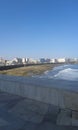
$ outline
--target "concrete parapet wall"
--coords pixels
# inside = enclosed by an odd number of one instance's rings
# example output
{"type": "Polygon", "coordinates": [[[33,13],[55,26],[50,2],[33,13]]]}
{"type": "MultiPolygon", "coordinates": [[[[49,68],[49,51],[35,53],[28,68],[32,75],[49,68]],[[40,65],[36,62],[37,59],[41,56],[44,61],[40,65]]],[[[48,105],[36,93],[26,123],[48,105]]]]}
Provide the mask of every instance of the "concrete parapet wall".
{"type": "Polygon", "coordinates": [[[39,101],[46,103],[52,104],[56,106],[58,106],[62,108],[75,110],[78,111],[78,93],[77,93],[73,91],[69,91],[64,89],[58,88],[53,86],[53,84],[51,85],[50,86],[48,82],[47,85],[45,79],[44,81],[40,79],[39,78],[39,82],[38,84],[38,79],[25,78],[18,77],[18,78],[10,76],[4,76],[0,75],[0,90],[6,92],[18,95],[39,101]]]}

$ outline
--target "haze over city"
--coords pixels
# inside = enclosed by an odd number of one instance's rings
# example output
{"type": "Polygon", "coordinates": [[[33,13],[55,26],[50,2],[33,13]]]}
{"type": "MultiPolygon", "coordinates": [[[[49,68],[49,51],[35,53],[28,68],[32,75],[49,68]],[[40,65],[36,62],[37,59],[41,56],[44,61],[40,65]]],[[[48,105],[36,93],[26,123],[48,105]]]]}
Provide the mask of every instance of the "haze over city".
{"type": "Polygon", "coordinates": [[[78,31],[78,0],[0,0],[0,57],[6,58],[21,57],[27,57],[38,58],[43,57],[47,58],[68,57],[72,58],[73,57],[77,57],[78,59],[78,53],[77,55],[78,49],[78,35],[77,37],[78,31]]]}

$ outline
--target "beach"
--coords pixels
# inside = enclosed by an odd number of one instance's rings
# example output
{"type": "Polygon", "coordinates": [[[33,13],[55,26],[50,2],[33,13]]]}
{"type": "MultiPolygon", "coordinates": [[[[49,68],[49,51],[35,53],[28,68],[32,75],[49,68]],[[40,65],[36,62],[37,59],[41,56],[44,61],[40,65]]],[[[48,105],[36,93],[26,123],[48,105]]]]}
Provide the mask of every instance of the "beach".
{"type": "Polygon", "coordinates": [[[59,64],[42,64],[44,65],[40,64],[42,65],[36,65],[26,66],[18,68],[11,69],[7,70],[0,71],[0,74],[10,75],[19,76],[30,76],[31,77],[33,75],[40,75],[44,73],[46,71],[51,70],[55,67],[61,65],[59,64]]]}

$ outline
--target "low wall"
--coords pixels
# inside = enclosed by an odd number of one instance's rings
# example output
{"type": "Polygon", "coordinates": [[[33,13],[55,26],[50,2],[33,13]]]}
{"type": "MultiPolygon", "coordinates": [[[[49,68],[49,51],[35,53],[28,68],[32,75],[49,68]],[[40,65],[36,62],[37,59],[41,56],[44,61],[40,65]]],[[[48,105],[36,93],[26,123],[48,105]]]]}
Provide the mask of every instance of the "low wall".
{"type": "Polygon", "coordinates": [[[6,92],[18,95],[32,99],[33,99],[43,102],[51,104],[58,106],[62,108],[66,108],[74,110],[78,110],[78,93],[76,92],[63,89],[53,86],[54,85],[48,82],[46,82],[46,80],[39,79],[29,78],[16,77],[8,76],[0,75],[0,90],[6,92]]]}

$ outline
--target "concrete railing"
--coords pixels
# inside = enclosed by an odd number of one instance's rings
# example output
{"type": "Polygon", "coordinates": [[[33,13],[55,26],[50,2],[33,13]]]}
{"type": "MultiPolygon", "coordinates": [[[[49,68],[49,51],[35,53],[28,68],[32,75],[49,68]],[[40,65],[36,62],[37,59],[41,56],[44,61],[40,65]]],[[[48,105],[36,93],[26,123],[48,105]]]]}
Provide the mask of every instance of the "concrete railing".
{"type": "Polygon", "coordinates": [[[46,79],[42,79],[30,78],[17,77],[11,76],[0,75],[0,90],[6,92],[18,95],[32,99],[46,103],[52,104],[60,107],[63,108],[75,110],[77,111],[78,109],[78,94],[77,92],[65,89],[62,89],[64,84],[59,83],[59,85],[58,84],[58,82],[56,86],[56,84],[56,82],[54,81],[46,81],[46,79]],[[57,86],[61,86],[60,85],[62,86],[60,88],[58,87],[57,86]]]}

